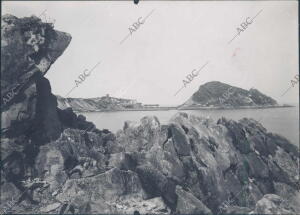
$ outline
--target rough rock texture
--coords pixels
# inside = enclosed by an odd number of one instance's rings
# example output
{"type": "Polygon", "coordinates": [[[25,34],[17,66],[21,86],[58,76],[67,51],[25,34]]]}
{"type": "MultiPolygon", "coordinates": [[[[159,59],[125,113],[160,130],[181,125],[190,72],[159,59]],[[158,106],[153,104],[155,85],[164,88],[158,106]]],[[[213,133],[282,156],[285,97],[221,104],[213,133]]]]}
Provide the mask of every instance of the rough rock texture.
{"type": "Polygon", "coordinates": [[[1,199],[9,199],[13,198],[30,199],[30,202],[34,202],[31,197],[28,197],[27,192],[23,194],[26,189],[22,181],[37,176],[37,169],[35,169],[35,159],[39,153],[39,147],[59,138],[62,132],[66,127],[79,128],[84,128],[93,127],[92,123],[86,122],[84,118],[75,115],[76,123],[68,121],[70,113],[67,109],[63,111],[58,109],[56,98],[51,92],[50,83],[44,76],[51,66],[67,47],[71,40],[71,36],[66,33],[54,30],[52,23],[44,23],[38,18],[34,16],[20,19],[11,15],[4,15],[1,19],[1,25],[2,29],[1,34],[1,177],[1,199]],[[6,192],[5,189],[11,189],[11,192],[6,192]],[[19,192],[20,195],[15,195],[19,192]]]}
{"type": "Polygon", "coordinates": [[[11,15],[4,15],[1,20],[2,29],[1,64],[1,103],[2,113],[1,128],[2,136],[12,138],[21,136],[25,136],[21,141],[30,136],[35,142],[39,144],[56,139],[59,135],[61,131],[61,126],[56,109],[57,105],[55,96],[51,94],[51,88],[48,80],[43,77],[50,67],[66,48],[72,38],[69,34],[53,30],[53,25],[46,23],[42,23],[40,19],[34,16],[26,18],[19,19],[11,15]],[[14,93],[9,95],[11,99],[7,99],[10,92],[14,93]]]}
{"type": "Polygon", "coordinates": [[[199,87],[198,91],[194,93],[190,99],[181,106],[184,107],[191,107],[195,106],[202,107],[241,107],[245,106],[249,107],[254,106],[262,106],[260,107],[269,106],[276,106],[277,102],[273,99],[263,94],[256,89],[245,90],[240,88],[231,86],[217,81],[213,81],[204,84],[199,87]]]}
{"type": "MultiPolygon", "coordinates": [[[[1,102],[3,105],[4,100],[3,96],[11,89],[19,84],[22,85],[19,89],[20,93],[39,77],[34,77],[39,73],[43,75],[47,72],[53,62],[61,55],[68,45],[71,39],[70,35],[66,33],[54,30],[52,25],[48,23],[44,23],[37,17],[33,16],[20,19],[11,15],[4,15],[1,20],[2,29],[1,34],[2,39],[1,43],[1,102]]],[[[10,103],[15,103],[13,99],[10,103]]]]}
{"type": "Polygon", "coordinates": [[[284,201],[280,196],[273,194],[266,194],[268,195],[264,195],[264,197],[256,203],[255,209],[253,212],[253,213],[258,214],[297,214],[298,212],[294,210],[294,209],[290,207],[288,202],[284,201]]]}
{"type": "MultiPolygon", "coordinates": [[[[55,200],[73,207],[75,211],[99,213],[104,211],[108,213],[130,213],[135,210],[144,211],[139,205],[157,204],[151,208],[160,208],[159,211],[150,209],[152,213],[205,213],[249,213],[253,211],[274,211],[278,213],[299,213],[299,191],[297,191],[297,167],[298,149],[283,138],[269,133],[256,121],[249,119],[243,119],[237,122],[223,118],[216,122],[183,113],[177,113],[168,125],[161,125],[156,117],[143,117],[139,123],[132,123],[126,122],[122,131],[115,135],[108,135],[109,139],[101,137],[97,138],[93,132],[87,132],[90,137],[95,137],[95,141],[87,147],[88,142],[73,130],[66,130],[63,135],[72,139],[60,145],[69,145],[69,147],[57,146],[51,146],[65,154],[63,158],[68,159],[70,152],[66,152],[66,147],[70,151],[76,151],[76,147],[80,143],[81,152],[75,152],[76,157],[84,156],[91,157],[91,152],[95,153],[100,159],[96,160],[98,169],[91,174],[83,174],[94,168],[90,165],[85,169],[72,166],[82,174],[74,179],[67,179],[55,200]],[[286,206],[278,205],[275,199],[264,200],[269,193],[279,195],[286,199],[286,206]],[[93,195],[101,195],[100,202],[92,199],[93,195]],[[108,181],[102,181],[104,176],[108,181]],[[83,189],[79,183],[84,183],[83,189]],[[117,179],[113,180],[115,174],[117,179]],[[130,183],[131,179],[135,183],[130,183]]],[[[62,166],[62,162],[57,160],[57,164],[62,166]]],[[[61,139],[56,143],[62,143],[61,139]]]]}
{"type": "MultiPolygon", "coordinates": [[[[11,187],[12,190],[17,189],[23,192],[25,189],[21,181],[27,177],[34,175],[34,159],[38,152],[38,146],[55,139],[59,137],[61,130],[61,126],[56,109],[57,104],[55,96],[52,95],[49,81],[43,77],[50,67],[53,62],[60,56],[68,45],[71,39],[71,35],[54,30],[52,24],[42,23],[40,19],[34,16],[26,18],[20,19],[11,15],[4,15],[1,19],[1,115],[1,163],[3,168],[1,172],[1,178],[3,187],[11,187]]],[[[2,191],[1,198],[17,198],[14,192],[7,192],[4,196],[2,191]]]]}
{"type": "Polygon", "coordinates": [[[216,123],[206,119],[197,117],[183,113],[179,113],[173,117],[169,125],[160,125],[156,117],[144,117],[140,123],[125,123],[123,131],[117,133],[116,142],[132,159],[120,159],[132,170],[139,174],[144,190],[152,197],[161,196],[169,207],[173,210],[188,212],[208,209],[215,213],[219,211],[223,203],[229,200],[233,206],[240,207],[238,211],[249,212],[264,195],[270,193],[278,193],[281,189],[281,195],[285,197],[297,195],[298,167],[297,168],[298,149],[282,137],[269,133],[256,120],[244,119],[237,122],[223,118],[216,123]],[[179,185],[184,189],[185,199],[192,199],[190,205],[181,206],[178,193],[179,185]],[[280,187],[276,188],[276,183],[282,183],[291,189],[284,193],[280,187]],[[194,201],[196,197],[200,202],[194,201]],[[194,205],[199,205],[195,210],[194,205]],[[149,144],[144,144],[145,140],[149,144]],[[131,165],[127,165],[130,160],[131,165]]]}
{"type": "Polygon", "coordinates": [[[178,196],[176,211],[179,214],[208,214],[212,213],[210,209],[209,209],[198,199],[189,192],[184,191],[181,187],[177,186],[176,189],[176,193],[178,196]]]}
{"type": "Polygon", "coordinates": [[[143,117],[139,122],[125,122],[123,129],[114,134],[106,130],[99,130],[82,115],[77,115],[69,108],[62,110],[58,108],[56,98],[51,93],[50,84],[43,76],[49,67],[67,46],[71,38],[68,34],[55,31],[50,24],[45,24],[35,17],[21,19],[11,16],[3,16],[2,20],[4,28],[1,52],[5,61],[1,71],[4,77],[1,81],[1,89],[7,89],[18,81],[28,81],[10,101],[3,103],[1,127],[1,208],[4,212],[36,214],[37,213],[70,214],[106,213],[123,214],[139,213],[143,214],[222,213],[295,213],[300,213],[298,164],[299,154],[298,148],[282,137],[269,132],[255,120],[243,118],[237,122],[223,118],[215,122],[209,119],[178,112],[167,125],[162,125],[156,117],[152,116],[143,117]],[[29,67],[25,72],[21,69],[29,67]],[[47,62],[41,66],[40,62],[47,62]]]}

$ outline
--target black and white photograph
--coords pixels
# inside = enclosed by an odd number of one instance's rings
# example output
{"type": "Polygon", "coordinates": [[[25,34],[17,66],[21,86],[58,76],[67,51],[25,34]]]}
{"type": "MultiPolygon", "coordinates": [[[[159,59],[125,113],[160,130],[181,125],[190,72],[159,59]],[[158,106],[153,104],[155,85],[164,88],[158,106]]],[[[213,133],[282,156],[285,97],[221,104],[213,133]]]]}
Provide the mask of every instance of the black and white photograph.
{"type": "Polygon", "coordinates": [[[279,1],[127,0],[69,1],[24,1],[6,0],[1,2],[1,85],[0,214],[78,214],[85,215],[100,214],[129,215],[215,215],[278,214],[295,215],[300,214],[299,87],[299,4],[297,0],[279,1]]]}

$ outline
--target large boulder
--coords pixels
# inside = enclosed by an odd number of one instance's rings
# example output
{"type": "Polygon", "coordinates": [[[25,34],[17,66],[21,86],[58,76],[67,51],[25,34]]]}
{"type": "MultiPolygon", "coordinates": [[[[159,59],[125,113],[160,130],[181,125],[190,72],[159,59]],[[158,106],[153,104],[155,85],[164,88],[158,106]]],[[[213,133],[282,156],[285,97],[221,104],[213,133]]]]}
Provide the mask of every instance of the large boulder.
{"type": "Polygon", "coordinates": [[[72,129],[65,129],[59,138],[55,141],[40,147],[39,153],[35,161],[35,167],[37,170],[37,175],[47,181],[51,185],[49,189],[53,191],[59,188],[69,177],[86,177],[95,175],[106,171],[106,162],[108,159],[104,153],[105,151],[101,137],[96,134],[91,132],[83,133],[78,130],[72,129]]]}
{"type": "Polygon", "coordinates": [[[158,143],[159,136],[158,136],[160,128],[160,124],[157,118],[158,117],[145,117],[140,120],[140,123],[126,122],[125,122],[123,130],[123,132],[119,133],[118,132],[117,144],[119,144],[126,148],[124,149],[127,151],[148,151],[153,145],[158,143]]]}
{"type": "Polygon", "coordinates": [[[67,181],[63,187],[61,192],[56,198],[61,202],[62,202],[74,205],[75,208],[79,210],[87,204],[89,205],[88,210],[84,213],[124,213],[128,210],[128,206],[126,206],[126,202],[131,201],[136,201],[138,202],[143,201],[144,195],[139,178],[136,173],[129,171],[124,171],[114,168],[106,172],[92,177],[83,178],[79,179],[72,179],[67,181]]]}
{"type": "Polygon", "coordinates": [[[2,116],[5,120],[1,120],[2,135],[11,137],[26,133],[28,137],[33,135],[37,142],[42,143],[57,138],[60,131],[60,123],[56,111],[57,102],[55,96],[51,94],[51,88],[48,80],[43,77],[56,60],[64,51],[70,42],[71,36],[66,33],[54,30],[52,25],[48,23],[44,23],[37,17],[33,16],[20,19],[11,15],[4,15],[1,20],[2,29],[1,34],[1,102],[2,116]]]}
{"type": "Polygon", "coordinates": [[[210,209],[209,209],[198,199],[192,194],[188,192],[183,190],[180,186],[177,186],[176,189],[176,193],[178,196],[176,211],[179,214],[210,214],[212,213],[210,209]]]}
{"type": "MultiPolygon", "coordinates": [[[[55,140],[59,137],[62,130],[61,123],[58,117],[56,97],[51,92],[51,88],[48,80],[43,77],[56,60],[64,51],[72,38],[69,34],[54,30],[52,25],[48,23],[43,23],[39,18],[34,16],[20,19],[11,15],[4,15],[1,19],[1,24],[2,28],[1,35],[1,117],[1,143],[6,137],[11,144],[7,149],[2,158],[4,165],[9,165],[18,163],[19,167],[24,173],[15,178],[19,180],[34,176],[34,160],[38,153],[39,146],[55,140]],[[20,156],[12,156],[16,152],[21,152],[20,156]]],[[[8,177],[7,181],[12,181],[8,177]]]]}
{"type": "Polygon", "coordinates": [[[268,195],[264,195],[264,197],[256,203],[255,210],[251,213],[260,214],[297,214],[297,211],[291,207],[290,208],[289,202],[282,200],[284,199],[279,196],[274,194],[266,194],[268,195]]]}

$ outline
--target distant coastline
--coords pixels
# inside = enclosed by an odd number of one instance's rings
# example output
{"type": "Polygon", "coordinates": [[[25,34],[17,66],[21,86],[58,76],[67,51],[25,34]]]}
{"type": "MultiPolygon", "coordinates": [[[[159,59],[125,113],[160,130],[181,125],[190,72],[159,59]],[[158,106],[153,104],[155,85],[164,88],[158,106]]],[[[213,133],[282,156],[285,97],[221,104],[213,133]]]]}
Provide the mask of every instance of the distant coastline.
{"type": "Polygon", "coordinates": [[[143,108],[123,109],[119,109],[101,110],[97,110],[89,111],[91,110],[81,111],[73,111],[77,113],[97,112],[117,112],[136,111],[160,111],[179,110],[229,110],[248,109],[259,109],[278,108],[283,108],[296,107],[293,105],[289,105],[285,104],[283,105],[277,105],[271,106],[273,105],[265,106],[248,106],[228,107],[201,107],[197,106],[179,107],[166,107],[160,106],[162,107],[148,108],[143,108]]]}
{"type": "Polygon", "coordinates": [[[284,104],[280,104],[274,99],[262,93],[258,90],[253,88],[247,90],[229,85],[218,81],[212,81],[201,85],[197,91],[185,102],[176,106],[161,106],[158,104],[144,104],[134,99],[129,99],[112,97],[108,94],[105,96],[93,98],[64,98],[60,96],[57,96],[58,107],[61,109],[72,108],[73,111],[78,113],[83,112],[108,112],[141,111],[158,111],[181,110],[227,110],[250,109],[284,108],[291,107],[295,107],[292,105],[284,104]]]}

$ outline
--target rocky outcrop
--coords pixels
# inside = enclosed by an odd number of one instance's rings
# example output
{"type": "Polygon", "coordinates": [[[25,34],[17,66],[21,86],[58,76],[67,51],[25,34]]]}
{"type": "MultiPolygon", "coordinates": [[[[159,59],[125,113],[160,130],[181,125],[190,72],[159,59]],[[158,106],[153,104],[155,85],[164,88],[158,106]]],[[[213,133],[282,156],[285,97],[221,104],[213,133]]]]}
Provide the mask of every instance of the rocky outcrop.
{"type": "MultiPolygon", "coordinates": [[[[92,132],[87,132],[90,138],[95,137],[91,145],[72,129],[64,132],[66,142],[58,139],[57,144],[70,146],[51,146],[64,154],[63,158],[68,159],[71,155],[71,150],[78,153],[75,160],[82,156],[91,158],[93,153],[97,164],[94,172],[92,166],[79,168],[73,163],[72,168],[82,171],[80,176],[67,178],[55,200],[63,203],[63,200],[76,211],[98,213],[102,212],[113,213],[133,213],[133,211],[159,213],[197,214],[202,213],[249,213],[253,211],[257,213],[268,212],[277,213],[299,213],[299,191],[297,187],[298,177],[298,168],[297,164],[299,157],[298,149],[283,138],[267,132],[265,128],[253,119],[242,119],[238,122],[222,118],[217,123],[205,118],[197,117],[183,113],[179,113],[174,116],[168,125],[161,125],[156,117],[143,117],[139,123],[126,122],[122,131],[108,139],[97,136],[92,132]],[[277,205],[278,201],[268,198],[268,195],[275,196],[286,199],[285,206],[277,205]],[[93,195],[100,195],[93,200],[93,195]],[[140,205],[147,205],[146,209],[140,205]],[[76,149],[78,145],[82,146],[76,149]],[[134,183],[130,183],[133,179],[134,183]]],[[[58,162],[61,166],[67,162],[58,162]]]]}
{"type": "MultiPolygon", "coordinates": [[[[69,127],[76,128],[92,128],[93,124],[86,122],[82,116],[76,116],[76,123],[70,123],[67,118],[71,111],[66,110],[62,111],[57,108],[57,101],[55,96],[51,92],[51,87],[49,81],[44,76],[51,66],[67,47],[71,40],[71,36],[66,33],[54,30],[52,23],[44,23],[37,17],[33,16],[20,19],[11,15],[4,15],[1,19],[1,130],[1,177],[1,188],[9,188],[12,192],[1,191],[1,200],[5,201],[12,198],[17,201],[25,199],[32,203],[36,202],[31,194],[32,190],[26,188],[24,181],[27,182],[38,176],[38,172],[35,166],[35,159],[39,154],[40,146],[45,145],[58,139],[65,128],[69,127]]],[[[38,184],[34,182],[34,187],[38,184]]],[[[57,172],[62,171],[59,168],[57,172]]]]}
{"type": "Polygon", "coordinates": [[[216,81],[212,81],[204,84],[199,87],[198,91],[193,94],[191,98],[179,108],[196,107],[224,108],[252,107],[267,107],[278,106],[277,102],[273,99],[263,94],[256,89],[252,88],[249,91],[236,87],[216,81]]]}
{"type": "Polygon", "coordinates": [[[176,193],[178,197],[176,209],[176,213],[181,214],[210,214],[212,213],[210,209],[209,209],[198,199],[189,192],[185,191],[179,186],[177,186],[176,189],[176,193]]]}
{"type": "Polygon", "coordinates": [[[1,105],[2,109],[1,132],[4,137],[14,138],[22,135],[31,137],[35,142],[40,144],[58,138],[61,131],[61,126],[56,109],[57,105],[55,96],[51,94],[51,88],[48,80],[43,77],[50,67],[66,48],[72,37],[68,34],[54,30],[51,24],[41,22],[41,20],[35,16],[19,19],[11,15],[3,15],[2,20],[1,61],[1,105]]]}
{"type": "MultiPolygon", "coordinates": [[[[111,213],[119,212],[124,213],[142,209],[137,206],[146,201],[158,202],[166,206],[157,206],[167,213],[171,211],[175,213],[246,213],[263,211],[267,212],[271,206],[278,213],[288,212],[299,213],[299,191],[297,187],[298,177],[298,168],[297,164],[299,157],[298,149],[283,138],[269,133],[257,121],[249,119],[242,119],[238,122],[222,118],[216,123],[205,118],[197,117],[183,113],[179,113],[173,117],[169,125],[161,125],[156,117],[143,117],[139,123],[132,123],[126,122],[123,130],[118,132],[115,137],[111,138],[106,143],[102,143],[105,167],[95,175],[66,180],[60,199],[68,199],[64,195],[76,198],[87,195],[106,194],[92,186],[102,186],[108,182],[87,183],[91,180],[95,180],[113,172],[133,174],[138,188],[134,188],[132,183],[129,187],[129,192],[121,194],[113,194],[119,200],[101,197],[107,205],[101,203],[95,204],[90,199],[89,210],[97,213],[104,211],[111,213]],[[287,206],[276,206],[263,199],[266,195],[277,195],[286,199],[287,206]],[[76,188],[69,187],[69,183],[73,184],[86,180],[87,187],[81,188],[80,194],[67,194],[76,188]],[[130,204],[123,199],[132,199],[127,194],[136,196],[131,200],[137,204],[130,204]],[[108,149],[114,144],[114,150],[108,149]],[[135,191],[141,192],[137,197],[135,191]],[[118,202],[116,207],[113,201],[118,202]]],[[[121,182],[117,181],[109,187],[113,192],[115,186],[122,193],[123,188],[118,187],[121,182]]],[[[82,206],[73,203],[74,211],[80,211],[82,206]]],[[[84,145],[87,143],[77,139],[84,145]]],[[[91,131],[88,135],[93,135],[91,131]]]]}
{"type": "MultiPolygon", "coordinates": [[[[19,190],[19,194],[16,197],[15,192],[7,192],[1,197],[8,198],[21,198],[28,196],[22,183],[23,180],[34,175],[34,160],[38,153],[39,146],[58,138],[61,132],[61,124],[56,109],[57,104],[55,96],[52,95],[49,81],[43,77],[50,67],[66,48],[72,37],[68,34],[54,30],[52,24],[44,23],[36,16],[20,19],[11,15],[4,15],[1,19],[1,24],[2,28],[1,35],[1,163],[2,187],[11,187],[12,190],[19,190]]],[[[29,200],[33,203],[31,196],[29,200]]]]}
{"type": "Polygon", "coordinates": [[[2,60],[1,69],[1,97],[2,109],[7,109],[7,105],[17,103],[16,100],[24,100],[24,96],[19,96],[18,99],[7,99],[7,93],[14,88],[14,92],[18,94],[24,93],[24,89],[28,88],[34,81],[39,80],[41,76],[37,77],[35,76],[40,74],[44,75],[59,56],[61,55],[68,45],[71,39],[70,35],[66,33],[54,30],[52,24],[48,23],[44,23],[37,17],[33,16],[20,19],[11,15],[4,15],[1,20],[2,31],[1,32],[1,62],[2,60]]]}
{"type": "Polygon", "coordinates": [[[80,210],[84,206],[89,208],[89,211],[84,211],[84,213],[100,213],[98,212],[107,213],[124,213],[128,210],[134,209],[127,206],[130,201],[141,202],[143,199],[143,192],[140,181],[136,173],[129,171],[120,170],[116,168],[112,168],[114,169],[109,170],[102,174],[97,175],[93,177],[69,180],[65,184],[62,189],[62,192],[56,198],[62,202],[71,202],[75,208],[80,210]]]}
{"type": "Polygon", "coordinates": [[[295,214],[299,213],[292,208],[291,208],[289,203],[283,200],[284,199],[279,196],[274,194],[266,194],[268,195],[264,195],[264,197],[256,203],[255,210],[251,213],[258,214],[295,214]]]}

